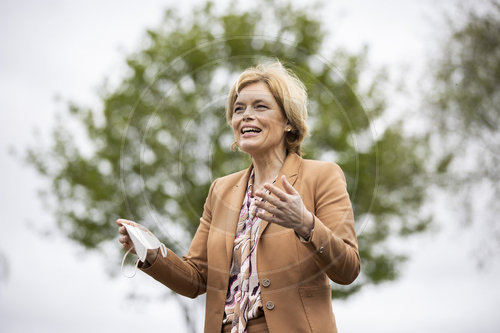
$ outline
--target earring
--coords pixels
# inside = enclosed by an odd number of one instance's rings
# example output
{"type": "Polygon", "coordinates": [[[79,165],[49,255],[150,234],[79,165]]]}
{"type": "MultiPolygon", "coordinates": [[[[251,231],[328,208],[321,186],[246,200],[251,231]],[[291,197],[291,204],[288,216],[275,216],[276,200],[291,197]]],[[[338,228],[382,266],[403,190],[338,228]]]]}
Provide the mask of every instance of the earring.
{"type": "Polygon", "coordinates": [[[232,143],[231,147],[231,151],[235,152],[235,151],[239,150],[238,142],[236,140],[232,143]]]}
{"type": "Polygon", "coordinates": [[[291,127],[287,126],[285,129],[286,132],[290,132],[291,131],[291,127]]]}

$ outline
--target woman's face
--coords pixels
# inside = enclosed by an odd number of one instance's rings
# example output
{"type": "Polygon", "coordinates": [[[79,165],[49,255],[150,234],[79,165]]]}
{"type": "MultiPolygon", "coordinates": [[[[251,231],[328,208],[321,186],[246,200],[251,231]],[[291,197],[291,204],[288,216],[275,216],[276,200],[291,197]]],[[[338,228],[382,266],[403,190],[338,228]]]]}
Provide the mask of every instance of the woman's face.
{"type": "Polygon", "coordinates": [[[240,149],[254,157],[258,155],[278,153],[285,149],[284,133],[287,122],[280,108],[271,92],[266,84],[262,82],[258,82],[250,84],[241,90],[233,106],[233,111],[232,124],[234,135],[240,149]]]}

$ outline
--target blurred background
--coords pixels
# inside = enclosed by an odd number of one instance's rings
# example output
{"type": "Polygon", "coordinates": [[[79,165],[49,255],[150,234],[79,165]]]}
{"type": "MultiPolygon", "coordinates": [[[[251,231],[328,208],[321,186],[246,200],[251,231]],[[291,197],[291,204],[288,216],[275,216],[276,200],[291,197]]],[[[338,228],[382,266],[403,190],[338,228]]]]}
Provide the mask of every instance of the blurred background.
{"type": "Polygon", "coordinates": [[[306,157],[337,162],[345,172],[355,213],[363,272],[353,285],[346,287],[332,285],[333,306],[340,332],[497,332],[500,328],[500,260],[499,191],[500,163],[500,3],[496,1],[332,1],[328,2],[286,1],[147,1],[5,1],[0,2],[0,147],[1,171],[0,212],[0,332],[134,332],[140,329],[174,332],[203,332],[204,298],[193,300],[177,296],[141,272],[129,280],[120,274],[122,253],[114,221],[120,216],[143,223],[180,256],[186,252],[196,227],[209,186],[215,178],[247,167],[250,161],[240,153],[229,150],[233,138],[224,118],[225,98],[238,73],[249,66],[278,58],[308,86],[311,135],[305,145],[306,157]]]}

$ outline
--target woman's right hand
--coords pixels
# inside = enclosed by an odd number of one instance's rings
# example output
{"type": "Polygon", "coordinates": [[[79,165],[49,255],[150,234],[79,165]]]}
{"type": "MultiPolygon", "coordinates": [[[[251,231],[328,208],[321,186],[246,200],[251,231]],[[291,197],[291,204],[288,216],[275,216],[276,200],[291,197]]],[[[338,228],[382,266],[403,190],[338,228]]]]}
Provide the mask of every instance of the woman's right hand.
{"type": "MultiPolygon", "coordinates": [[[[123,247],[125,251],[129,251],[131,249],[132,253],[136,254],[133,243],[126,229],[123,225],[125,223],[131,225],[135,225],[135,222],[123,219],[117,219],[116,224],[120,226],[118,230],[120,235],[119,240],[123,247]]],[[[158,249],[154,250],[148,249],[146,257],[147,265],[145,268],[151,264],[154,263],[158,255],[158,249]]]]}
{"type": "Polygon", "coordinates": [[[137,254],[136,253],[135,249],[133,249],[133,243],[126,229],[123,225],[123,223],[126,223],[130,221],[125,222],[125,221],[121,219],[117,219],[116,223],[119,227],[118,231],[120,236],[119,238],[119,242],[120,242],[125,251],[129,251],[132,247],[131,253],[137,254]]]}

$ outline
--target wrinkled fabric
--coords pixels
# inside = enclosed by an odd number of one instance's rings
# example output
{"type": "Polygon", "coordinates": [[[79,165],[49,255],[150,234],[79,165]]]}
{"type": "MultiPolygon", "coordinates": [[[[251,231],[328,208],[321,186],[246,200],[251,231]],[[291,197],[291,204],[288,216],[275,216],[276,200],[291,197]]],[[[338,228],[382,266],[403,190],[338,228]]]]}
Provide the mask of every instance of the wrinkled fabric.
{"type": "Polygon", "coordinates": [[[231,333],[240,333],[247,332],[247,324],[250,319],[255,319],[263,314],[259,279],[257,273],[257,252],[258,236],[261,224],[261,219],[257,217],[257,208],[255,205],[255,200],[261,200],[252,196],[252,190],[254,179],[254,172],[253,169],[249,178],[246,191],[240,213],[235,236],[231,266],[229,285],[226,299],[224,323],[232,323],[231,333]]]}

